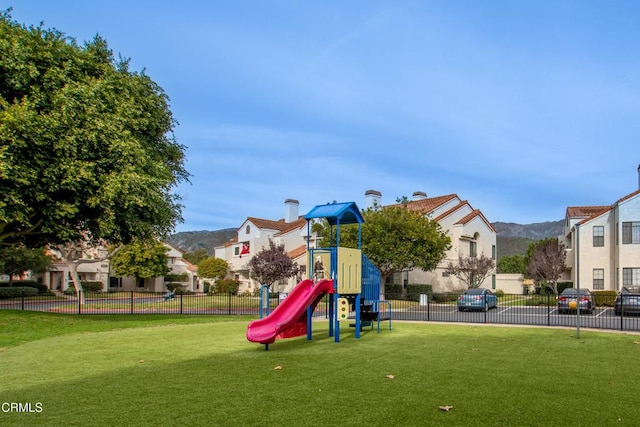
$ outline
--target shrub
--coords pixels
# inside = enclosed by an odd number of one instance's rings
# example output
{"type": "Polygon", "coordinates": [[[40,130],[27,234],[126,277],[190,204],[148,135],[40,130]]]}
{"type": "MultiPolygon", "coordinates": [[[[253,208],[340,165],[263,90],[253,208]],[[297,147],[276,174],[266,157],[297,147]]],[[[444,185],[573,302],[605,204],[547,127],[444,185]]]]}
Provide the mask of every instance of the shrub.
{"type": "Polygon", "coordinates": [[[499,289],[494,292],[494,294],[499,298],[504,297],[505,293],[503,290],[499,289]]]}
{"type": "Polygon", "coordinates": [[[82,281],[81,284],[84,292],[101,292],[103,289],[103,284],[102,282],[90,281],[82,281]]]}
{"type": "Polygon", "coordinates": [[[385,298],[388,300],[398,299],[402,299],[402,285],[388,283],[384,285],[385,294],[385,298]]]}
{"type": "Polygon", "coordinates": [[[435,303],[444,303],[453,302],[457,301],[458,297],[462,292],[458,292],[460,293],[445,293],[433,294],[431,297],[431,301],[435,303]]]}
{"type": "Polygon", "coordinates": [[[38,295],[38,289],[31,287],[25,286],[20,287],[4,287],[0,288],[0,299],[14,298],[18,298],[24,295],[29,297],[38,295]]]}
{"type": "Polygon", "coordinates": [[[526,306],[550,306],[555,305],[557,301],[555,297],[550,294],[542,294],[540,295],[535,295],[530,298],[526,300],[526,306]]]}
{"type": "Polygon", "coordinates": [[[180,283],[170,282],[165,284],[168,291],[169,290],[171,292],[178,293],[182,292],[182,286],[180,283]]]}
{"type": "Polygon", "coordinates": [[[237,294],[239,287],[239,281],[232,279],[220,279],[215,282],[215,293],[230,293],[237,294]]]}
{"type": "Polygon", "coordinates": [[[165,283],[166,282],[178,282],[183,283],[189,281],[189,277],[187,273],[183,273],[179,274],[168,274],[164,276],[165,283]]]}
{"type": "Polygon", "coordinates": [[[618,292],[611,290],[602,290],[600,291],[593,291],[594,297],[594,301],[596,306],[604,306],[613,307],[615,304],[615,300],[618,292]]]}
{"type": "Polygon", "coordinates": [[[72,285],[63,291],[64,296],[65,295],[71,296],[75,296],[76,295],[76,291],[74,286],[72,285]]]}
{"type": "Polygon", "coordinates": [[[14,281],[10,283],[8,282],[4,283],[0,283],[0,287],[27,287],[34,288],[38,290],[40,294],[49,294],[50,290],[43,284],[35,281],[22,280],[20,281],[14,281]]]}
{"type": "Polygon", "coordinates": [[[428,294],[428,295],[432,294],[433,288],[432,290],[432,285],[426,284],[408,284],[407,289],[408,299],[412,301],[420,301],[420,294],[428,294]]]}
{"type": "Polygon", "coordinates": [[[208,294],[211,288],[211,283],[208,281],[204,281],[203,284],[203,292],[208,294]]]}

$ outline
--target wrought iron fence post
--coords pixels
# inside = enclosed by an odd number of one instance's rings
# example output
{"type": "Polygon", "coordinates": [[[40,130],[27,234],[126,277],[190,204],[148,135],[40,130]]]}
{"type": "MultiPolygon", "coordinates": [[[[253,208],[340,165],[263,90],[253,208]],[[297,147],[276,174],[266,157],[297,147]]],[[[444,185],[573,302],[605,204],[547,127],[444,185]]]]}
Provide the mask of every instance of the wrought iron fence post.
{"type": "Polygon", "coordinates": [[[625,295],[622,293],[620,293],[621,300],[620,315],[620,330],[623,331],[624,329],[623,318],[624,320],[624,308],[625,304],[624,303],[624,299],[625,295]]]}
{"type": "Polygon", "coordinates": [[[79,291],[81,292],[78,292],[78,313],[80,316],[81,312],[82,301],[84,298],[83,291],[79,291]]]}
{"type": "Polygon", "coordinates": [[[23,288],[21,291],[21,306],[23,312],[25,309],[25,292],[23,288]]]}
{"type": "Polygon", "coordinates": [[[230,290],[228,293],[228,315],[231,315],[231,301],[232,293],[230,290]]]}
{"type": "Polygon", "coordinates": [[[550,326],[550,311],[551,313],[550,304],[550,295],[551,294],[547,293],[547,326],[550,326]]]}
{"type": "Polygon", "coordinates": [[[134,310],[134,290],[130,291],[130,314],[133,314],[134,310]]]}
{"type": "Polygon", "coordinates": [[[180,297],[180,314],[183,314],[183,293],[181,292],[179,293],[180,297]]]}

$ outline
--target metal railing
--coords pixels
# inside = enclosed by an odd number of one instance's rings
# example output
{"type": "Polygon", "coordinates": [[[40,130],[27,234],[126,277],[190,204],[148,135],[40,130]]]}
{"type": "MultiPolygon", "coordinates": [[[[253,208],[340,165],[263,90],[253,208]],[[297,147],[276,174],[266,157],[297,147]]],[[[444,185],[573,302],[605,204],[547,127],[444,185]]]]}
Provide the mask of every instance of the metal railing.
{"type": "MultiPolygon", "coordinates": [[[[596,299],[592,310],[580,312],[579,321],[574,309],[559,313],[557,298],[553,295],[521,295],[507,294],[499,296],[497,307],[485,311],[482,304],[478,310],[458,306],[458,294],[430,294],[421,296],[418,302],[387,295],[390,309],[385,306],[385,315],[389,314],[393,321],[402,320],[436,322],[503,324],[576,327],[579,322],[580,327],[629,331],[640,331],[640,302],[622,294],[622,304],[616,305],[616,297],[596,299]]],[[[50,295],[26,296],[8,299],[0,299],[0,309],[23,310],[75,314],[158,314],[211,315],[259,315],[260,299],[258,295],[224,293],[218,294],[174,294],[130,291],[102,293],[85,292],[82,298],[63,295],[56,296],[50,295]]],[[[317,306],[314,317],[328,317],[328,298],[324,298],[317,306]]],[[[271,311],[281,302],[278,294],[270,294],[271,311]]]]}

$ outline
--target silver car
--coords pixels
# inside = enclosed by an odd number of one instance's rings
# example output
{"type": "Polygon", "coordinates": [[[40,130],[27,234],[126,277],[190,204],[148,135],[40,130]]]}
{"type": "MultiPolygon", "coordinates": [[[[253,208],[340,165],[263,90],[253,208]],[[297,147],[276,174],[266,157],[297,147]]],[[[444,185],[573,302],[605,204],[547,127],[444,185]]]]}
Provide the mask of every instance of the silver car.
{"type": "Polygon", "coordinates": [[[574,288],[566,288],[558,297],[557,309],[559,314],[568,313],[575,313],[579,307],[580,312],[592,313],[595,308],[595,304],[593,295],[589,289],[580,289],[578,298],[578,289],[574,288]]]}

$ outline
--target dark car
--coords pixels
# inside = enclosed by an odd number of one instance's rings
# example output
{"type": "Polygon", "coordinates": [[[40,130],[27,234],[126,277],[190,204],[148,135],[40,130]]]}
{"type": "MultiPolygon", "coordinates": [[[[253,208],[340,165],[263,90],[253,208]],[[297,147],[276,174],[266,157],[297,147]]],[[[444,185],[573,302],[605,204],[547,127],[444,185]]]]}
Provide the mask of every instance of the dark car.
{"type": "Polygon", "coordinates": [[[579,299],[578,296],[578,289],[574,288],[566,288],[558,297],[558,302],[557,309],[559,314],[577,312],[578,308],[579,308],[581,312],[592,313],[595,308],[594,297],[590,290],[586,289],[579,289],[579,299]]]}
{"type": "Polygon", "coordinates": [[[497,308],[497,296],[487,289],[479,288],[473,288],[465,291],[458,297],[457,306],[459,311],[470,310],[482,310],[486,312],[491,308],[497,308]]]}
{"type": "Polygon", "coordinates": [[[623,287],[621,291],[618,295],[615,302],[614,311],[615,315],[636,314],[640,314],[640,286],[626,286],[628,287],[623,287]]]}

